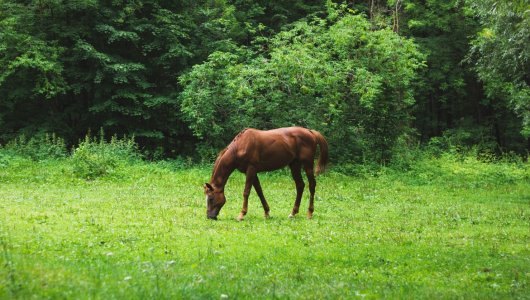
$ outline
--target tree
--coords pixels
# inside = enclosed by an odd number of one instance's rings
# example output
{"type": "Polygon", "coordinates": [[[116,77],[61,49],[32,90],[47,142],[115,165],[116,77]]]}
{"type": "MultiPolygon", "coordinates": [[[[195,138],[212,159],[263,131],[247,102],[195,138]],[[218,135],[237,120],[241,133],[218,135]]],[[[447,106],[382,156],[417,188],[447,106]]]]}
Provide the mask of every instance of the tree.
{"type": "Polygon", "coordinates": [[[257,2],[244,0],[224,1],[157,1],[149,0],[129,1],[83,0],[79,1],[37,0],[23,1],[5,0],[0,2],[0,23],[2,27],[0,34],[0,126],[0,142],[4,142],[21,133],[32,135],[39,131],[54,132],[75,144],[89,129],[96,130],[102,128],[109,134],[132,134],[143,147],[162,150],[168,153],[185,151],[193,146],[195,141],[188,128],[182,121],[178,99],[180,87],[175,79],[193,65],[204,61],[214,51],[230,52],[242,45],[249,45],[256,35],[269,35],[284,25],[317,10],[321,1],[295,1],[287,3],[283,1],[265,1],[257,2]]]}
{"type": "MultiPolygon", "coordinates": [[[[25,109],[33,106],[41,99],[48,100],[60,96],[66,92],[67,87],[60,58],[65,49],[53,41],[49,41],[40,35],[34,35],[32,31],[32,20],[36,17],[32,11],[26,13],[24,5],[10,2],[0,2],[0,51],[0,110],[0,128],[5,128],[1,135],[12,137],[16,131],[29,125],[29,120],[36,121],[32,109],[25,109]],[[21,110],[26,112],[16,115],[12,113],[21,110]]],[[[46,116],[36,116],[42,121],[46,116]]]]}
{"type": "Polygon", "coordinates": [[[469,59],[475,62],[475,69],[480,79],[484,84],[487,100],[497,106],[509,108],[519,116],[521,124],[521,134],[526,137],[530,137],[530,42],[530,16],[529,12],[530,8],[528,1],[520,0],[511,1],[505,0],[486,0],[482,1],[469,1],[470,6],[477,17],[482,27],[473,41],[469,59]]]}
{"type": "Polygon", "coordinates": [[[234,53],[214,52],[205,63],[194,66],[189,74],[179,77],[184,89],[181,95],[183,113],[194,132],[202,141],[202,151],[221,148],[240,130],[246,127],[268,128],[298,125],[320,130],[329,138],[335,159],[361,161],[365,159],[372,161],[383,162],[389,159],[394,142],[409,126],[411,108],[414,101],[412,85],[417,69],[422,66],[422,57],[412,41],[400,37],[389,29],[373,31],[364,16],[347,13],[342,16],[332,13],[330,19],[316,19],[295,23],[290,30],[282,31],[269,41],[267,53],[259,54],[243,47],[234,53]]]}

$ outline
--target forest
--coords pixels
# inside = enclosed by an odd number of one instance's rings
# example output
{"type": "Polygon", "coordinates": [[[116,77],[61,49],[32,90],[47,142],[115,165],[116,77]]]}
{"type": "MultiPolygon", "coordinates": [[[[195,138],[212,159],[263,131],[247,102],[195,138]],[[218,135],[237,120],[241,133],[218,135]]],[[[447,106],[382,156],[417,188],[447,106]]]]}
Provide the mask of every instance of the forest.
{"type": "Polygon", "coordinates": [[[428,149],[439,151],[468,149],[494,157],[512,153],[526,157],[530,148],[530,26],[529,3],[525,0],[492,0],[470,1],[457,0],[273,1],[223,0],[166,1],[34,0],[1,0],[0,8],[0,145],[43,140],[51,134],[68,148],[76,147],[87,134],[134,138],[145,158],[156,159],[185,157],[198,161],[209,161],[241,130],[248,127],[263,129],[290,126],[302,126],[319,130],[328,138],[333,162],[384,165],[402,161],[411,150],[428,149]]]}

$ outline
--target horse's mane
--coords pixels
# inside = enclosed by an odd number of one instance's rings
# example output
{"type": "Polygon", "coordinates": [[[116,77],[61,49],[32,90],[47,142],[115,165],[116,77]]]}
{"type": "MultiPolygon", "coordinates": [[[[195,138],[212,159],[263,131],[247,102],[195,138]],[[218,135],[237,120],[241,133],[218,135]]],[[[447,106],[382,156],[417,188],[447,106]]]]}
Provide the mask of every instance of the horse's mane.
{"type": "Polygon", "coordinates": [[[212,173],[212,176],[210,180],[213,180],[213,173],[214,175],[217,168],[222,156],[230,149],[233,144],[235,144],[239,138],[243,133],[249,129],[250,128],[246,128],[242,130],[233,138],[233,139],[228,146],[227,146],[219,152],[215,161],[212,173]]]}

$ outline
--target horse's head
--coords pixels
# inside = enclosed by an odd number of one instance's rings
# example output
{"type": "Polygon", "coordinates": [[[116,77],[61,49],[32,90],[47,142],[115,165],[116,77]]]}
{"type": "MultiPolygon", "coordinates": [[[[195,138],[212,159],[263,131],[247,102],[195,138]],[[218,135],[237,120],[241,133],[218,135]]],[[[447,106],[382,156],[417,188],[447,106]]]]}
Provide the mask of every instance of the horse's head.
{"type": "Polygon", "coordinates": [[[205,182],[204,188],[207,204],[207,215],[208,219],[216,220],[219,213],[226,201],[223,190],[217,190],[211,185],[205,182]]]}

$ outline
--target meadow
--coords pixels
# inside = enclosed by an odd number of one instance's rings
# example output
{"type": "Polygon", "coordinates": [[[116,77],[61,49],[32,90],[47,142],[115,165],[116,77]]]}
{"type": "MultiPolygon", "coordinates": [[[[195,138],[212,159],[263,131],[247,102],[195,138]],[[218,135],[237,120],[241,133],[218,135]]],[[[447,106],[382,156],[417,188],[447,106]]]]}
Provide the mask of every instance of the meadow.
{"type": "Polygon", "coordinates": [[[244,177],[234,172],[228,183],[226,193],[228,200],[217,221],[207,220],[202,184],[209,179],[211,166],[197,166],[167,162],[142,162],[122,164],[106,175],[89,180],[73,175],[70,158],[38,161],[22,158],[0,159],[0,299],[343,299],[357,298],[514,299],[530,299],[530,166],[522,162],[487,163],[464,157],[442,156],[420,161],[404,172],[382,170],[348,176],[332,170],[318,178],[314,219],[305,219],[308,195],[306,187],[300,215],[293,219],[287,218],[294,202],[295,188],[288,171],[281,171],[260,175],[265,195],[271,207],[271,219],[264,219],[260,203],[255,193],[251,193],[247,218],[242,223],[235,220],[241,208],[244,177]]]}

